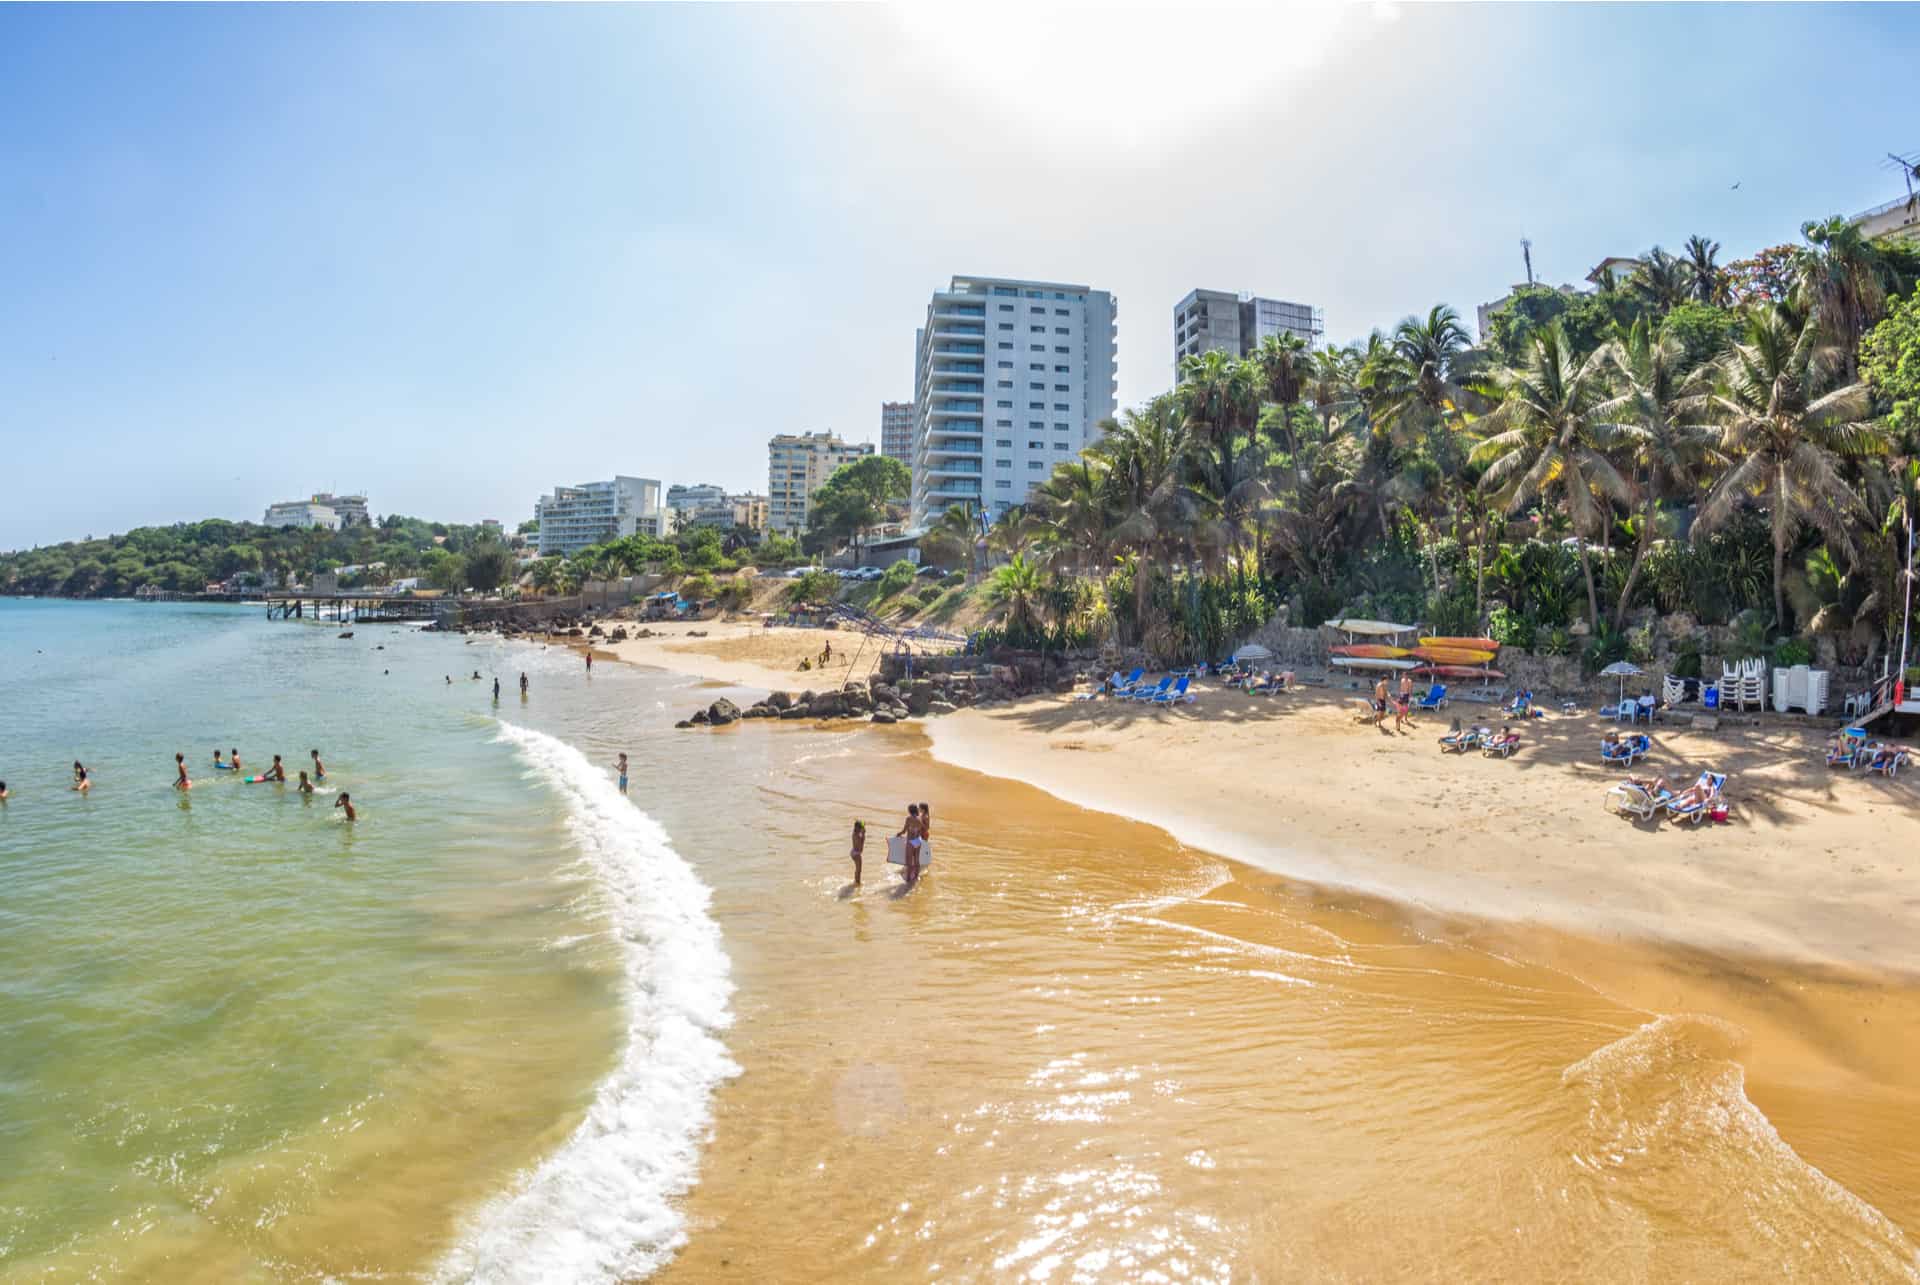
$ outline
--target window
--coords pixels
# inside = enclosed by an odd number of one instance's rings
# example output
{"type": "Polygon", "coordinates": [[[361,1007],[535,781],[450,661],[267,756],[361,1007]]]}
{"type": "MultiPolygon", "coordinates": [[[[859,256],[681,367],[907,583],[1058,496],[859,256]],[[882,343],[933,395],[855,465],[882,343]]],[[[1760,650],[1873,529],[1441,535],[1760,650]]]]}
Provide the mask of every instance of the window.
{"type": "Polygon", "coordinates": [[[1069,444],[1064,441],[1057,441],[1053,443],[1053,449],[1058,452],[1064,452],[1069,450],[1069,444]]]}
{"type": "Polygon", "coordinates": [[[994,286],[991,293],[996,296],[1017,296],[1017,291],[1010,287],[994,286]]]}
{"type": "Polygon", "coordinates": [[[1004,341],[998,343],[997,347],[1001,350],[1011,350],[1014,346],[1012,342],[1004,341]]]}
{"type": "Polygon", "coordinates": [[[1056,384],[1054,387],[1054,391],[1064,393],[1070,391],[1069,385],[1063,384],[1056,384]]]}
{"type": "Polygon", "coordinates": [[[1066,365],[1055,365],[1053,369],[1055,373],[1062,374],[1066,374],[1070,372],[1070,367],[1066,365]]]}
{"type": "Polygon", "coordinates": [[[1014,311],[1014,306],[1011,304],[1003,304],[998,305],[998,310],[1004,312],[1010,312],[1014,311]]]}
{"type": "Polygon", "coordinates": [[[1013,404],[1011,401],[997,401],[996,404],[997,408],[1007,409],[1011,409],[1013,404]]]}
{"type": "MultiPolygon", "coordinates": [[[[1012,426],[1012,420],[996,420],[996,428],[1001,428],[1010,429],[1012,426]]],[[[1007,442],[1002,442],[1001,445],[1011,445],[1007,442]]]]}
{"type": "Polygon", "coordinates": [[[1060,335],[1065,335],[1070,334],[1070,329],[1066,327],[1055,327],[1055,334],[1060,335]]]}
{"type": "Polygon", "coordinates": [[[1044,423],[1040,421],[1029,421],[1027,427],[1033,431],[1044,431],[1044,423]]]}
{"type": "Polygon", "coordinates": [[[1034,461],[1029,461],[1027,467],[1031,470],[1037,471],[1045,468],[1045,462],[1036,460],[1034,461]]]}
{"type": "Polygon", "coordinates": [[[1029,386],[1030,391],[1045,391],[1046,385],[1042,382],[1031,382],[1029,386]]]}
{"type": "Polygon", "coordinates": [[[997,388],[1006,389],[1011,389],[1013,385],[1013,381],[1009,380],[1000,380],[996,384],[997,388]]]}
{"type": "Polygon", "coordinates": [[[1024,292],[1026,297],[1031,298],[1046,298],[1045,292],[1042,291],[1029,289],[1024,292]]]}
{"type": "Polygon", "coordinates": [[[1043,334],[1046,333],[1046,328],[1042,325],[1034,325],[1029,328],[1031,333],[1043,334]]]}
{"type": "MultiPolygon", "coordinates": [[[[1013,362],[1005,360],[1000,360],[996,362],[997,369],[1005,369],[1009,370],[1013,368],[1013,362]]],[[[1062,367],[1057,369],[1063,370],[1066,368],[1062,367]]]]}
{"type": "Polygon", "coordinates": [[[1004,331],[1009,331],[1013,329],[1012,323],[1002,322],[998,324],[998,329],[1004,331]]]}
{"type": "Polygon", "coordinates": [[[1057,308],[1053,310],[1056,316],[1070,316],[1071,314],[1069,309],[1063,308],[1057,308]]]}
{"type": "Polygon", "coordinates": [[[1040,402],[1030,402],[1027,409],[1034,411],[1040,411],[1045,409],[1045,404],[1040,402]]]}
{"type": "Polygon", "coordinates": [[[1011,468],[1012,464],[1011,459],[997,459],[993,462],[997,468],[1011,468]]]}
{"type": "MultiPolygon", "coordinates": [[[[1057,354],[1066,354],[1070,353],[1070,348],[1066,346],[1056,346],[1053,351],[1057,354]]],[[[1009,345],[1001,345],[1005,347],[1009,345]]]]}
{"type": "Polygon", "coordinates": [[[1010,480],[996,480],[995,485],[997,489],[1011,489],[1011,484],[1010,480]]]}
{"type": "Polygon", "coordinates": [[[1057,412],[1068,412],[1072,408],[1067,404],[1055,403],[1053,409],[1057,412]]]}
{"type": "Polygon", "coordinates": [[[1046,368],[1045,363],[1040,362],[1038,363],[1030,363],[1029,367],[1030,371],[1044,371],[1046,368]]]}
{"type": "Polygon", "coordinates": [[[1035,352],[1040,352],[1044,353],[1047,347],[1043,344],[1032,344],[1030,347],[1030,351],[1035,352]]]}
{"type": "Polygon", "coordinates": [[[1067,423],[1055,422],[1053,426],[1056,431],[1070,431],[1070,427],[1067,423]]]}
{"type": "Polygon", "coordinates": [[[1032,314],[1044,315],[1046,310],[1043,306],[1035,305],[1029,308],[1032,314]]]}
{"type": "Polygon", "coordinates": [[[1013,444],[1012,439],[996,439],[995,443],[996,447],[1010,449],[1013,444]]]}
{"type": "Polygon", "coordinates": [[[1027,445],[1028,449],[1033,450],[1043,450],[1047,444],[1042,440],[1028,440],[1027,445]]]}

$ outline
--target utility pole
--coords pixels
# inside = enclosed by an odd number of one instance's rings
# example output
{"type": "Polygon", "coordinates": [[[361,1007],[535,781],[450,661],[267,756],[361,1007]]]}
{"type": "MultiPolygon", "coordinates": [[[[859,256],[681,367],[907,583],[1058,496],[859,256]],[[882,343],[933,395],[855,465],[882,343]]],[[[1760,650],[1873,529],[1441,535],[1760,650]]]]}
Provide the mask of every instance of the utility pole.
{"type": "Polygon", "coordinates": [[[1530,256],[1531,244],[1530,239],[1523,237],[1520,243],[1522,247],[1526,270],[1526,281],[1529,286],[1534,285],[1534,276],[1530,256]]]}

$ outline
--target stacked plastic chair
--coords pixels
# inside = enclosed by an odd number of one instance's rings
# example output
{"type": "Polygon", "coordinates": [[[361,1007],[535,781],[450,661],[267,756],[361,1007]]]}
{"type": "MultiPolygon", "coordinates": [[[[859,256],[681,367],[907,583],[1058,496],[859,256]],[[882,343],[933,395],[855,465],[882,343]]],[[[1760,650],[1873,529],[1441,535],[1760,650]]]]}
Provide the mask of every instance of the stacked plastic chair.
{"type": "Polygon", "coordinates": [[[1719,691],[1719,703],[1722,708],[1737,704],[1743,711],[1750,706],[1764,709],[1767,703],[1766,676],[1766,664],[1764,658],[1750,658],[1733,665],[1724,665],[1719,691]]]}
{"type": "Polygon", "coordinates": [[[1773,671],[1773,706],[1776,711],[1781,712],[1797,709],[1816,715],[1825,711],[1828,698],[1828,671],[1812,670],[1807,664],[1778,668],[1773,671]]]}
{"type": "Polygon", "coordinates": [[[1669,674],[1664,677],[1662,688],[1662,700],[1669,707],[1675,707],[1685,702],[1687,698],[1687,683],[1685,679],[1669,674]]]}

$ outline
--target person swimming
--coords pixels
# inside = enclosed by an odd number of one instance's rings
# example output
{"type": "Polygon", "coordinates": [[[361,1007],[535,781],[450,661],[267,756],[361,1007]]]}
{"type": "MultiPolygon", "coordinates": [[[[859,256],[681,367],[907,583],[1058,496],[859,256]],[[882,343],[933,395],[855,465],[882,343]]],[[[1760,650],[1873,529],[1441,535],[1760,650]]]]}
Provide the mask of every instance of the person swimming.
{"type": "Polygon", "coordinates": [[[222,758],[222,751],[216,749],[213,753],[213,766],[214,770],[227,771],[233,770],[231,765],[222,758]]]}
{"type": "Polygon", "coordinates": [[[74,783],[72,787],[73,792],[87,793],[90,789],[90,777],[88,771],[80,761],[76,760],[73,764],[74,783]]]}
{"type": "Polygon", "coordinates": [[[274,754],[272,764],[260,780],[273,781],[282,783],[286,781],[285,771],[280,754],[274,754]]]}
{"type": "Polygon", "coordinates": [[[342,792],[337,798],[333,806],[337,809],[344,809],[346,822],[354,822],[357,818],[357,814],[350,800],[350,794],[342,792]]]}
{"type": "Polygon", "coordinates": [[[471,676],[471,681],[477,681],[481,680],[482,676],[478,670],[474,670],[471,676]]]}
{"type": "Polygon", "coordinates": [[[628,755],[622,751],[618,756],[615,766],[618,774],[618,788],[622,794],[626,794],[628,787],[628,755]]]}
{"type": "Polygon", "coordinates": [[[314,791],[314,785],[309,779],[307,771],[303,769],[298,772],[298,779],[297,792],[304,795],[312,795],[314,791]]]}
{"type": "Polygon", "coordinates": [[[0,780],[0,803],[4,803],[9,798],[9,792],[4,780],[0,780]]]}
{"type": "Polygon", "coordinates": [[[326,780],[326,772],[317,749],[312,749],[309,754],[313,765],[313,779],[317,782],[326,780]]]}
{"type": "Polygon", "coordinates": [[[190,790],[192,786],[184,760],[184,754],[176,752],[177,778],[173,788],[182,791],[190,790]]]}

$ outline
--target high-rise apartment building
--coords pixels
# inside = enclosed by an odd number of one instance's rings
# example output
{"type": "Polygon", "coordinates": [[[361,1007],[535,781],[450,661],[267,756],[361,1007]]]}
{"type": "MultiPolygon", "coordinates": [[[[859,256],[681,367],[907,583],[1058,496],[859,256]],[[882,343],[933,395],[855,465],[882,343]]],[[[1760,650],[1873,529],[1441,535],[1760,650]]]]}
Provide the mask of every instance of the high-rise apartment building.
{"type": "Polygon", "coordinates": [[[622,475],[603,481],[560,487],[536,501],[535,516],[539,524],[538,538],[541,557],[566,556],[591,545],[638,534],[658,537],[666,534],[660,481],[622,475]]]}
{"type": "Polygon", "coordinates": [[[911,522],[923,527],[955,503],[995,517],[1025,500],[1031,490],[1100,436],[1099,423],[1113,415],[1116,404],[1117,303],[1110,294],[1081,285],[1013,279],[955,276],[947,289],[933,293],[924,325],[917,331],[911,522]]]}
{"type": "Polygon", "coordinates": [[[335,529],[356,525],[371,525],[371,520],[366,497],[362,495],[338,495],[322,492],[300,501],[280,502],[268,506],[263,517],[263,525],[279,527],[320,527],[335,529]]]}
{"type": "Polygon", "coordinates": [[[795,538],[805,529],[812,494],[838,467],[876,452],[872,443],[850,444],[828,431],[777,435],[769,440],[768,530],[795,538]]]}
{"type": "Polygon", "coordinates": [[[1292,333],[1311,346],[1324,335],[1324,311],[1309,305],[1219,291],[1196,289],[1183,298],[1174,308],[1174,365],[1176,382],[1180,366],[1186,358],[1217,349],[1236,357],[1248,357],[1269,335],[1292,333]]]}
{"type": "Polygon", "coordinates": [[[880,452],[911,467],[913,444],[915,409],[913,402],[882,402],[880,452]]]}

